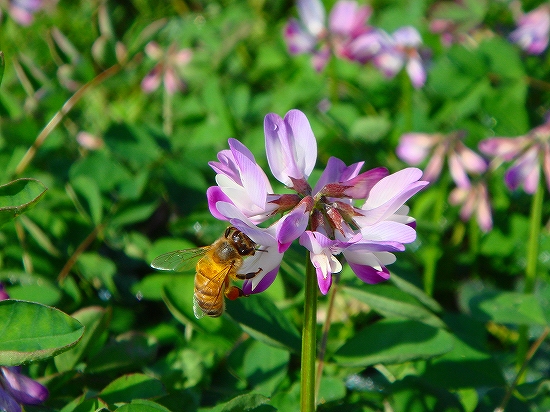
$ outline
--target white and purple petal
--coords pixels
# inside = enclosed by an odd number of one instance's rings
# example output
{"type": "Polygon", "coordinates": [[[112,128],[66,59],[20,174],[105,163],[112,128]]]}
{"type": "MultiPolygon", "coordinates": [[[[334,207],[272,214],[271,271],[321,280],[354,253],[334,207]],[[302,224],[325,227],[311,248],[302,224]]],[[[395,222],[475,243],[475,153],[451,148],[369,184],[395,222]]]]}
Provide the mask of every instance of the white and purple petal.
{"type": "Polygon", "coordinates": [[[273,113],[266,115],[264,122],[264,128],[266,144],[266,150],[268,162],[273,175],[280,181],[288,186],[292,186],[292,179],[298,180],[307,178],[315,166],[317,155],[317,146],[315,137],[306,116],[300,110],[291,110],[286,114],[284,119],[273,113]]]}

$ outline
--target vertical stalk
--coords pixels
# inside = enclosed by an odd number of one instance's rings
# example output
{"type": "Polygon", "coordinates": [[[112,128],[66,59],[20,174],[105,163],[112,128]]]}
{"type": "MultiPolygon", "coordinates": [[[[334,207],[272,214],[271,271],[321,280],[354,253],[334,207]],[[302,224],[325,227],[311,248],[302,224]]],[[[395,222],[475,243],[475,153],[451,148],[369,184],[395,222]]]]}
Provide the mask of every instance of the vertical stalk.
{"type": "Polygon", "coordinates": [[[472,260],[471,269],[471,274],[477,276],[479,273],[479,260],[478,258],[480,238],[480,229],[477,220],[474,215],[470,217],[469,224],[469,247],[472,260]]]}
{"type": "Polygon", "coordinates": [[[524,293],[532,293],[534,289],[536,280],[538,255],[539,255],[539,241],[541,229],[542,211],[544,195],[544,186],[543,179],[540,179],[538,186],[532,201],[530,219],[530,235],[528,243],[526,271],[525,288],[524,293]]]}
{"type": "Polygon", "coordinates": [[[305,287],[304,310],[304,317],[302,339],[301,368],[301,397],[300,402],[301,408],[301,412],[314,412],[316,408],[315,393],[315,372],[316,350],[316,327],[317,283],[315,270],[310,260],[310,252],[308,251],[306,255],[306,274],[305,287]]]}
{"type": "MultiPolygon", "coordinates": [[[[529,229],[529,235],[527,253],[527,262],[526,267],[524,293],[529,294],[533,293],[535,287],[537,271],[537,264],[539,252],[539,241],[541,229],[542,211],[544,195],[544,186],[543,179],[540,179],[535,193],[532,199],[529,229]]],[[[516,363],[519,370],[527,354],[528,346],[528,327],[522,324],[519,329],[519,334],[516,363]]],[[[519,382],[523,382],[524,373],[517,377],[519,382]]]]}
{"type": "Polygon", "coordinates": [[[429,244],[424,249],[425,256],[424,263],[424,271],[423,276],[424,290],[428,296],[432,296],[433,294],[435,281],[435,274],[438,260],[441,254],[439,243],[440,243],[440,239],[439,226],[442,219],[445,206],[446,196],[446,180],[442,179],[439,184],[438,193],[434,206],[434,213],[433,220],[437,228],[429,235],[429,244]]]}
{"type": "Polygon", "coordinates": [[[322,376],[327,343],[328,341],[328,336],[332,320],[332,316],[337,288],[338,278],[339,280],[339,274],[332,274],[333,282],[329,292],[329,301],[326,316],[325,322],[323,326],[321,339],[318,352],[318,361],[316,375],[315,400],[317,400],[319,392],[322,376]]]}
{"type": "Polygon", "coordinates": [[[172,94],[164,88],[163,97],[163,131],[166,136],[170,136],[173,130],[173,126],[172,113],[173,115],[172,106],[172,94]]]}

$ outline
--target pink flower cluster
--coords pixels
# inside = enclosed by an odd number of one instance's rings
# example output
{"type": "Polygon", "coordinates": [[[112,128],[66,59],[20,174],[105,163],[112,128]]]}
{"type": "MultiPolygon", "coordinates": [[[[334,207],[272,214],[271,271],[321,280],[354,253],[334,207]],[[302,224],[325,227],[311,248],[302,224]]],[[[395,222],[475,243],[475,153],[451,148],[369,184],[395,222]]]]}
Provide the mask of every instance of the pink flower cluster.
{"type": "MultiPolygon", "coordinates": [[[[48,391],[44,386],[30,378],[22,374],[20,367],[8,367],[0,366],[0,411],[22,412],[21,404],[38,405],[48,398],[48,391]]],[[[9,299],[9,296],[0,282],[0,300],[4,300],[9,299]]]]}
{"type": "Polygon", "coordinates": [[[407,163],[416,166],[429,157],[428,163],[424,171],[423,178],[430,182],[436,181],[442,170],[445,159],[447,159],[449,170],[456,187],[449,196],[450,203],[454,205],[461,205],[460,218],[468,221],[475,212],[478,224],[483,231],[488,232],[492,227],[492,218],[488,194],[485,183],[481,178],[472,183],[470,175],[481,175],[487,171],[487,162],[478,154],[464,145],[462,141],[465,133],[459,132],[448,134],[407,133],[403,135],[397,148],[397,156],[407,163]]]}
{"type": "Polygon", "coordinates": [[[148,94],[156,90],[162,82],[167,93],[170,94],[185,90],[186,85],[181,76],[180,71],[191,61],[192,55],[192,50],[187,48],[182,49],[178,49],[175,44],[170,45],[166,51],[161,48],[158,43],[151,41],[145,46],[145,53],[149,57],[157,62],[148,74],[144,78],[141,83],[142,90],[148,94]]]}
{"type": "MultiPolygon", "coordinates": [[[[10,0],[8,3],[8,11],[12,19],[22,26],[28,26],[33,22],[35,13],[44,7],[44,0],[10,0]]],[[[0,13],[1,16],[1,10],[0,13]]]]}
{"type": "MultiPolygon", "coordinates": [[[[468,220],[475,212],[480,229],[487,232],[492,229],[492,221],[488,190],[482,177],[489,169],[486,161],[478,154],[464,145],[462,141],[463,133],[457,132],[448,135],[420,133],[407,133],[402,136],[396,151],[399,158],[411,165],[417,165],[429,158],[422,177],[429,182],[434,182],[440,174],[446,157],[447,159],[451,176],[456,185],[449,198],[451,204],[462,205],[460,215],[463,220],[468,220]],[[479,176],[473,183],[470,174],[479,176]]],[[[493,137],[482,140],[478,145],[481,152],[489,157],[493,158],[493,170],[504,162],[513,162],[505,174],[505,184],[511,191],[522,187],[527,194],[534,194],[539,186],[542,168],[546,181],[546,186],[550,191],[550,114],[545,123],[531,130],[527,134],[515,137],[493,137]]]]}
{"type": "Polygon", "coordinates": [[[239,273],[260,272],[255,277],[244,282],[243,289],[246,294],[262,292],[274,281],[285,252],[295,240],[310,251],[311,261],[316,270],[320,291],[326,295],[332,283],[332,274],[340,271],[342,267],[335,255],[342,254],[358,277],[368,283],[376,283],[388,279],[389,272],[386,266],[396,260],[392,252],[404,251],[404,244],[412,242],[416,236],[414,219],[407,215],[408,209],[403,203],[429,183],[420,180],[422,173],[418,168],[407,168],[391,175],[382,167],[360,173],[364,161],[347,166],[339,158],[331,157],[316,184],[312,187],[308,180],[317,160],[317,147],[315,138],[307,117],[299,110],[291,110],[282,118],[272,113],[265,116],[264,127],[267,159],[272,175],[294,193],[275,194],[268,178],[247,147],[235,139],[229,139],[229,149],[218,153],[218,161],[209,163],[215,172],[217,185],[209,188],[207,194],[210,211],[218,219],[225,220],[246,234],[260,246],[260,252],[246,259],[239,273]]]}
{"type": "Polygon", "coordinates": [[[329,14],[327,24],[324,7],[320,0],[297,0],[297,7],[300,20],[292,19],[286,25],[284,31],[284,37],[291,54],[311,53],[313,67],[318,71],[323,70],[331,56],[353,60],[362,64],[371,63],[381,71],[386,77],[393,78],[404,66],[414,86],[418,88],[423,86],[426,80],[426,70],[419,50],[422,44],[422,40],[418,31],[410,26],[403,27],[390,34],[380,29],[365,24],[372,13],[369,6],[359,6],[355,1],[341,0],[336,3],[329,14]]]}
{"type": "Polygon", "coordinates": [[[550,5],[545,3],[525,14],[521,13],[517,16],[517,28],[511,33],[509,37],[511,41],[517,44],[528,53],[533,54],[540,54],[548,47],[550,28],[550,5]]]}

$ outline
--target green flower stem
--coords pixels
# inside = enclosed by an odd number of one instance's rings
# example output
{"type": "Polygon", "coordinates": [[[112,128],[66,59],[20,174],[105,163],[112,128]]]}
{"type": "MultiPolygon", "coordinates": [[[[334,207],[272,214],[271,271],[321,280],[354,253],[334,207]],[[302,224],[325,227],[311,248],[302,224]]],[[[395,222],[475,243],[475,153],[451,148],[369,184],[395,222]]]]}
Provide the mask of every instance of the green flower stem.
{"type": "Polygon", "coordinates": [[[163,132],[168,136],[172,135],[173,127],[173,122],[172,117],[173,112],[172,107],[172,94],[170,93],[164,87],[163,98],[163,132]]]}
{"type": "Polygon", "coordinates": [[[429,237],[429,244],[424,249],[424,271],[423,275],[424,289],[427,295],[432,296],[434,290],[435,278],[437,263],[441,255],[440,244],[440,225],[444,212],[446,197],[447,195],[445,182],[440,182],[438,190],[437,198],[434,205],[434,214],[433,219],[437,230],[433,230],[429,237]]]}
{"type": "MultiPolygon", "coordinates": [[[[543,179],[540,179],[537,189],[532,199],[530,219],[526,269],[525,280],[524,293],[529,294],[533,293],[535,287],[537,271],[537,264],[539,252],[539,241],[541,229],[542,211],[544,196],[544,186],[543,179]]],[[[517,351],[517,367],[520,368],[527,354],[528,346],[528,327],[522,324],[519,329],[519,335],[517,351]]],[[[520,384],[523,380],[523,373],[519,378],[520,384]]]]}
{"type": "Polygon", "coordinates": [[[530,234],[528,246],[525,285],[524,293],[532,293],[534,289],[536,280],[538,255],[539,255],[539,241],[541,229],[542,212],[544,196],[544,183],[540,180],[536,191],[532,200],[530,220],[530,234]]]}
{"type": "Polygon", "coordinates": [[[302,339],[301,368],[301,412],[312,412],[316,410],[315,391],[315,373],[316,351],[316,330],[317,282],[315,270],[310,260],[309,250],[306,255],[306,276],[305,287],[304,310],[304,317],[302,339]]]}
{"type": "Polygon", "coordinates": [[[326,317],[325,322],[323,326],[321,339],[319,347],[318,360],[316,376],[318,377],[316,381],[315,395],[315,399],[318,399],[319,390],[324,366],[324,362],[327,344],[328,340],[328,336],[331,324],[332,319],[332,315],[334,307],[335,298],[338,286],[337,286],[339,279],[339,274],[332,274],[333,282],[329,292],[329,300],[328,307],[326,313],[326,317]]]}

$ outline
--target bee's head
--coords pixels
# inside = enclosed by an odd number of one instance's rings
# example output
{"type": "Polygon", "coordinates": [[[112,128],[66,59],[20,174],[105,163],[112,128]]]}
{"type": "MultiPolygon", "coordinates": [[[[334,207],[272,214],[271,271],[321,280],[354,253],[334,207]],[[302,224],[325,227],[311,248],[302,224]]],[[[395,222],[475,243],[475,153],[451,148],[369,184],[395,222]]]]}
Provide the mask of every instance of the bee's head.
{"type": "Polygon", "coordinates": [[[245,234],[237,228],[231,226],[227,228],[224,235],[227,239],[231,241],[241,256],[254,255],[255,251],[256,244],[245,234]]]}

